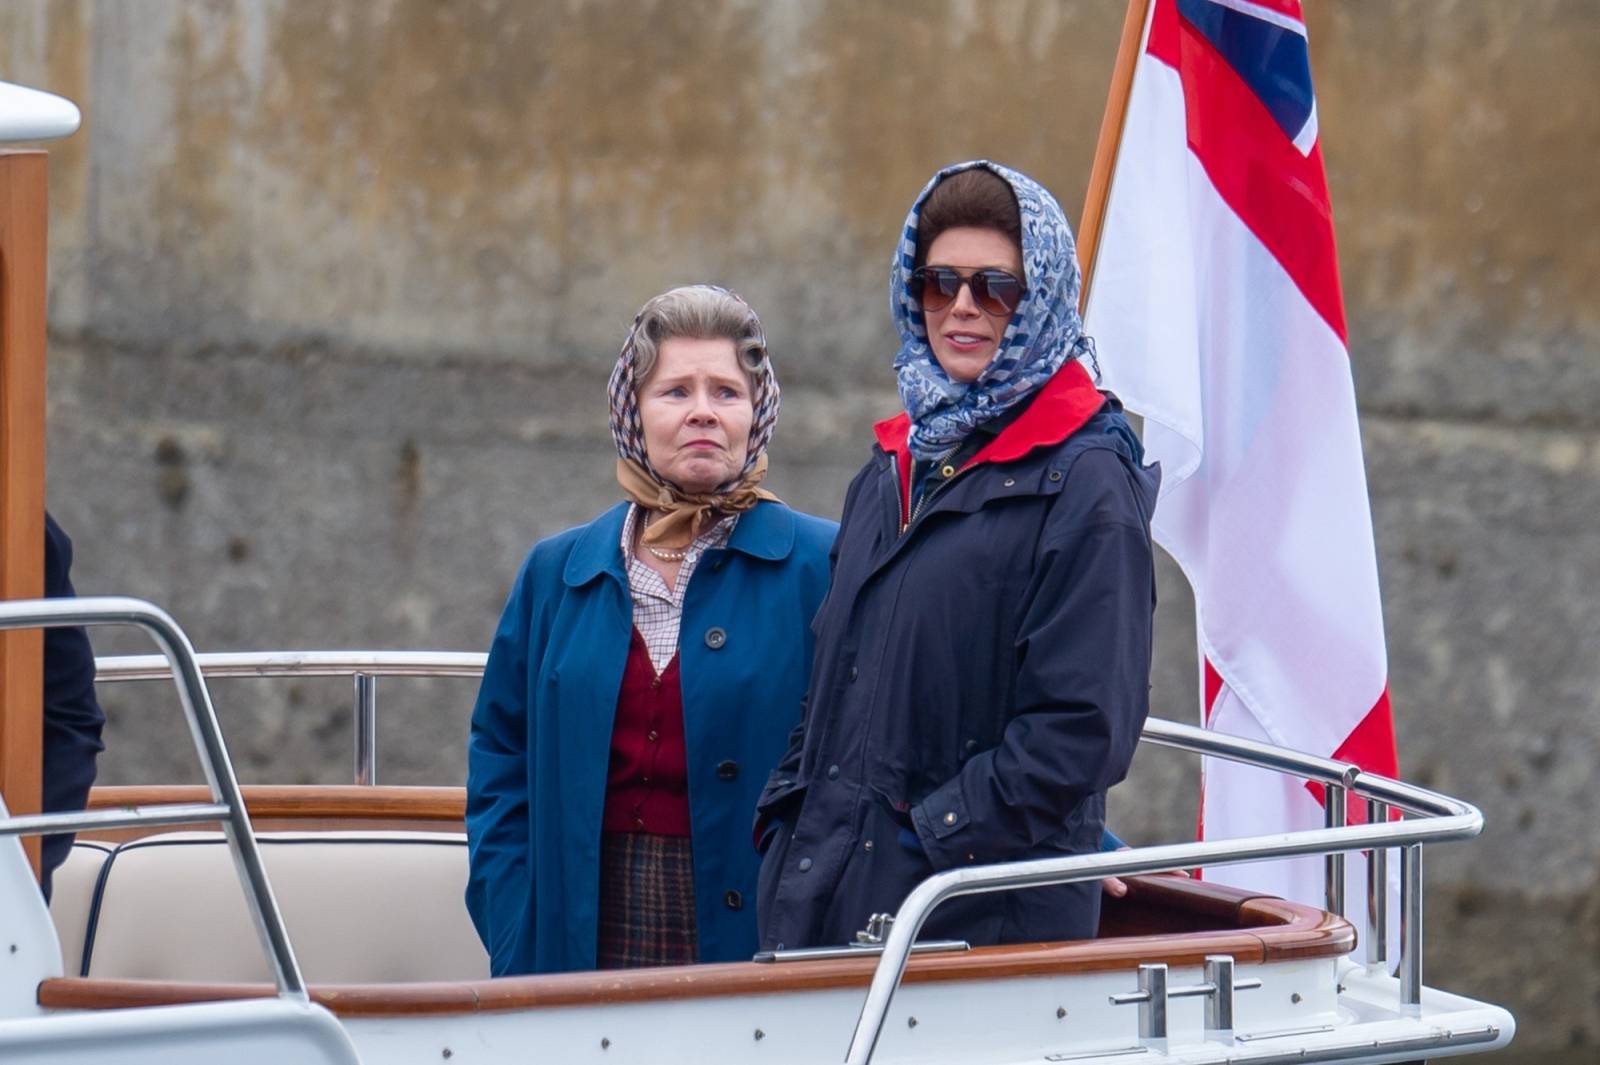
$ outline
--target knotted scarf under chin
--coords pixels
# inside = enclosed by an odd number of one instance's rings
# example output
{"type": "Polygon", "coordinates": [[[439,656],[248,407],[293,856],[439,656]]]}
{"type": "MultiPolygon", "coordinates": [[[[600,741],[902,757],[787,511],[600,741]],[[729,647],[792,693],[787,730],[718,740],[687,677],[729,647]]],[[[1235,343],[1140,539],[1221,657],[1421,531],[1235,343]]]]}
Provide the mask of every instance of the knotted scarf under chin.
{"type": "Polygon", "coordinates": [[[652,476],[640,463],[628,458],[618,458],[617,479],[625,497],[654,514],[641,535],[642,542],[670,549],[682,549],[723,517],[750,510],[761,500],[781,502],[777,496],[759,485],[767,473],[768,458],[762,453],[742,479],[729,489],[702,494],[687,493],[652,476]]]}

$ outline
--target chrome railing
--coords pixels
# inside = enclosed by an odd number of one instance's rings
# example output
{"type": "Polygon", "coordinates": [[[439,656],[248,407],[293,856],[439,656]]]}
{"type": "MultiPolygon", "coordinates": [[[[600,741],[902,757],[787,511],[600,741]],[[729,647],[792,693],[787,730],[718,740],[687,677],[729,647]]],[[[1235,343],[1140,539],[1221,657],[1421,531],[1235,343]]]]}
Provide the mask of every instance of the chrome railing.
{"type": "MultiPolygon", "coordinates": [[[[354,782],[359,785],[375,785],[378,781],[377,758],[377,682],[379,677],[442,677],[475,678],[482,676],[487,657],[484,653],[450,652],[358,651],[325,651],[237,653],[209,653],[196,656],[199,669],[208,678],[353,677],[352,730],[354,745],[354,782]]],[[[160,655],[97,658],[97,682],[147,681],[170,678],[170,664],[160,655]]]]}
{"type": "MultiPolygon", "coordinates": [[[[1401,888],[1400,1005],[1409,1012],[1420,1012],[1422,985],[1422,845],[1476,837],[1484,822],[1478,808],[1449,796],[1380,776],[1361,773],[1357,766],[1159,719],[1147,720],[1142,738],[1152,743],[1266,768],[1325,785],[1327,804],[1341,806],[1341,814],[1322,829],[1218,841],[1165,845],[1120,851],[948,870],[927,878],[908,895],[898,911],[877,966],[845,1059],[847,1065],[868,1065],[917,935],[934,908],[953,897],[1012,889],[1305,856],[1346,854],[1369,849],[1376,857],[1389,847],[1402,847],[1401,888]],[[1379,815],[1364,825],[1344,825],[1342,813],[1347,792],[1367,800],[1369,812],[1379,815]],[[1389,807],[1407,813],[1407,820],[1387,821],[1389,807]]],[[[1386,878],[1369,875],[1368,894],[1381,897],[1386,893],[1386,878]]],[[[1325,875],[1343,877],[1343,861],[1325,865],[1325,875]]],[[[1377,897],[1369,899],[1368,913],[1382,917],[1383,906],[1377,897]]],[[[1327,885],[1328,899],[1342,904],[1342,890],[1327,885]]],[[[1387,929],[1381,924],[1368,934],[1381,941],[1387,929]]]]}
{"type": "Polygon", "coordinates": [[[87,830],[220,822],[245,891],[252,918],[267,953],[280,997],[307,1001],[306,987],[281,915],[269,885],[239,787],[193,647],[184,632],[166,612],[146,601],[120,597],[90,597],[74,599],[0,601],[0,630],[81,626],[132,625],[147,632],[162,652],[153,659],[164,663],[165,672],[176,680],[179,697],[214,802],[207,804],[163,804],[141,808],[0,818],[0,837],[51,834],[87,830]]]}
{"type": "MultiPolygon", "coordinates": [[[[893,923],[850,1044],[846,1065],[867,1065],[919,930],[935,906],[957,896],[1036,886],[1304,856],[1324,855],[1326,909],[1345,915],[1345,856],[1352,851],[1369,851],[1366,925],[1367,963],[1375,968],[1387,967],[1387,848],[1402,848],[1399,981],[1401,1006],[1414,1012],[1420,1009],[1422,986],[1422,847],[1425,843],[1472,838],[1482,830],[1482,814],[1471,805],[1430,790],[1361,771],[1351,764],[1159,719],[1145,722],[1143,742],[1248,764],[1320,784],[1325,790],[1326,827],[1316,830],[950,870],[928,878],[908,895],[893,923]],[[1366,802],[1367,824],[1346,825],[1346,804],[1351,795],[1366,802]],[[1406,820],[1389,821],[1391,810],[1404,812],[1406,820]]],[[[487,656],[474,652],[317,651],[207,654],[194,657],[196,669],[210,678],[352,676],[356,783],[376,783],[376,677],[474,677],[482,674],[487,656]]],[[[99,681],[153,680],[170,676],[173,666],[162,655],[97,659],[99,681]]]]}

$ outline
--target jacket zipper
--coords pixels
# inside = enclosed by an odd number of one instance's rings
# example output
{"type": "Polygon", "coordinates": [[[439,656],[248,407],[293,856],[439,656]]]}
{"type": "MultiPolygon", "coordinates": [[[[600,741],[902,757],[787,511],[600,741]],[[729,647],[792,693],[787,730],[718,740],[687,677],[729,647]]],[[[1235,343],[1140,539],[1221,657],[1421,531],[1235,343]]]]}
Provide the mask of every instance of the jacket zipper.
{"type": "MultiPolygon", "coordinates": [[[[901,524],[900,533],[902,538],[923,512],[934,496],[951,484],[974,465],[974,461],[970,460],[948,478],[943,480],[923,494],[905,522],[901,524]]],[[[953,448],[948,452],[934,461],[942,462],[952,456],[957,448],[953,448]]]]}

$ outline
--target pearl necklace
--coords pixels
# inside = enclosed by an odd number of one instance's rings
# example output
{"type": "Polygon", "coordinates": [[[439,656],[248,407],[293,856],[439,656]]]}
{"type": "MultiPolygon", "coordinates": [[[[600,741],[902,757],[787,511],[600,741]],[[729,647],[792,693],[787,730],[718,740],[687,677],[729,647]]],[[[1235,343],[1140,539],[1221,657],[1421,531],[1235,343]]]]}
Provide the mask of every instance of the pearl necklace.
{"type": "Polygon", "coordinates": [[[650,521],[650,512],[646,511],[641,530],[641,537],[640,544],[656,558],[665,562],[681,562],[686,559],[693,544],[681,549],[664,549],[645,543],[642,537],[643,531],[648,529],[650,521]]]}

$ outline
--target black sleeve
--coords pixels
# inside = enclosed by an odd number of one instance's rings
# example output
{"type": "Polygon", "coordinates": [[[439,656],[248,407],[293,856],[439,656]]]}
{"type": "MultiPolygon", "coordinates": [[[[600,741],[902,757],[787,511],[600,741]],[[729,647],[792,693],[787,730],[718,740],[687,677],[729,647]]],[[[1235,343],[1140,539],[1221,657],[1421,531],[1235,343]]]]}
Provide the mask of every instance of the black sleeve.
{"type": "MultiPolygon", "coordinates": [[[[83,627],[46,629],[43,655],[42,808],[47,813],[82,809],[96,774],[96,755],[104,749],[101,738],[105,715],[96,698],[94,686],[95,668],[93,651],[83,627]]],[[[72,555],[71,540],[47,513],[45,553],[45,597],[66,599],[75,595],[69,574],[72,555]]],[[[46,837],[43,847],[45,876],[65,859],[71,845],[71,836],[46,837]]]]}

